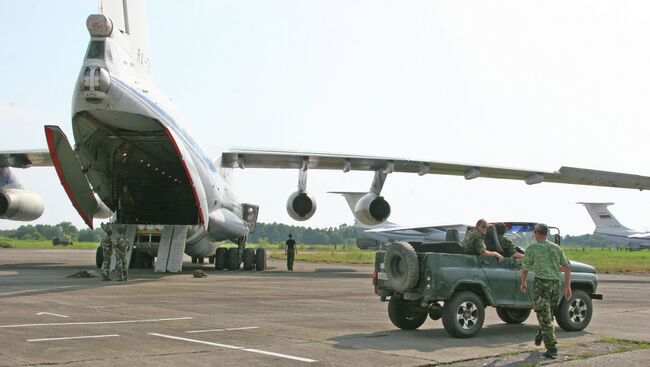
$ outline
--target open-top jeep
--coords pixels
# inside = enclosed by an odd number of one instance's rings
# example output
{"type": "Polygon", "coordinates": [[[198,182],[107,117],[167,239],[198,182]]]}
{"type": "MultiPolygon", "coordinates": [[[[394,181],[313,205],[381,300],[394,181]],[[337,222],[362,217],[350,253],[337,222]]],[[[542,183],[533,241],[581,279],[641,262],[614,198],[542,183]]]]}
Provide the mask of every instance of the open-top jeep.
{"type": "MultiPolygon", "coordinates": [[[[500,264],[495,257],[465,255],[457,230],[447,230],[446,241],[427,243],[411,243],[397,242],[389,244],[376,253],[373,281],[375,292],[384,301],[388,301],[388,315],[394,325],[405,330],[418,329],[428,317],[436,321],[441,318],[445,329],[451,336],[463,338],[474,336],[484,324],[486,306],[494,306],[501,320],[510,324],[523,323],[529,316],[533,306],[530,296],[533,286],[534,272],[528,275],[528,293],[520,292],[521,272],[521,261],[508,257],[500,264]]],[[[572,275],[571,280],[573,292],[571,300],[562,297],[555,314],[558,323],[562,329],[569,331],[583,330],[590,322],[593,312],[592,299],[602,299],[602,295],[596,293],[598,283],[595,267],[570,260],[572,275]]],[[[518,251],[524,253],[526,247],[535,242],[533,234],[534,223],[524,222],[507,222],[508,231],[505,235],[514,242],[518,251]]],[[[487,250],[503,252],[494,228],[490,227],[486,235],[487,250]]],[[[551,228],[556,234],[548,238],[559,244],[560,238],[558,228],[551,228]]]]}

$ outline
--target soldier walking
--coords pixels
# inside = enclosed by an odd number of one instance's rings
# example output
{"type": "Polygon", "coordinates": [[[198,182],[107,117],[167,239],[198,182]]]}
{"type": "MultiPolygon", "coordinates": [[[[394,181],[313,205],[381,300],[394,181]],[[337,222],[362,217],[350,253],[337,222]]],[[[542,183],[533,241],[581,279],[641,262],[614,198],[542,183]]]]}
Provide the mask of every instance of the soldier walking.
{"type": "Polygon", "coordinates": [[[120,236],[117,240],[115,245],[116,257],[117,261],[116,270],[118,274],[119,281],[128,281],[128,264],[126,260],[126,254],[129,252],[130,244],[128,240],[125,236],[125,228],[121,228],[119,231],[120,236]]]}
{"type": "Polygon", "coordinates": [[[110,281],[110,264],[114,245],[111,236],[112,232],[109,227],[106,231],[106,236],[101,242],[101,246],[103,255],[103,259],[101,271],[102,271],[103,281],[110,281]]]}
{"type": "Polygon", "coordinates": [[[292,234],[288,234],[288,239],[285,243],[285,254],[287,257],[287,268],[289,271],[293,271],[293,265],[295,257],[295,255],[297,252],[296,244],[295,240],[292,239],[292,234]]]}
{"type": "Polygon", "coordinates": [[[571,280],[571,269],[564,253],[558,245],[547,240],[548,232],[548,226],[542,223],[537,223],[534,228],[534,233],[537,243],[530,245],[526,250],[521,273],[521,291],[527,293],[527,276],[529,271],[533,271],[535,274],[532,298],[533,304],[537,317],[540,326],[535,337],[535,345],[539,346],[544,341],[546,349],[544,357],[554,359],[557,355],[557,340],[555,335],[554,314],[561,298],[561,266],[565,272],[566,287],[564,295],[568,301],[572,297],[571,280]]]}

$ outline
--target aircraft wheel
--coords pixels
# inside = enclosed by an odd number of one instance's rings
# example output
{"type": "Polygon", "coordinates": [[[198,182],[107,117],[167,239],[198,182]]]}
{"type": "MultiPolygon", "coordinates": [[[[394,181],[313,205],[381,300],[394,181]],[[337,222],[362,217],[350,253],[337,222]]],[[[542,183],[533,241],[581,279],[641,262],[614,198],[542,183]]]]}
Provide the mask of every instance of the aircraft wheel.
{"type": "Polygon", "coordinates": [[[253,270],[255,266],[255,253],[254,249],[250,248],[245,248],[242,256],[243,264],[243,269],[247,271],[253,270]]]}
{"type": "Polygon", "coordinates": [[[198,257],[197,260],[198,263],[200,264],[204,264],[204,257],[198,257]]]}
{"type": "Polygon", "coordinates": [[[101,269],[103,264],[103,260],[104,256],[103,255],[103,251],[101,246],[100,245],[97,249],[96,254],[96,264],[97,268],[101,269]]]}
{"type": "Polygon", "coordinates": [[[266,270],[266,249],[262,248],[257,248],[255,254],[255,267],[257,271],[261,271],[266,270]]]}
{"type": "Polygon", "coordinates": [[[191,257],[191,262],[192,264],[196,264],[197,262],[197,257],[191,257]]]}
{"type": "Polygon", "coordinates": [[[215,256],[215,260],[214,262],[216,271],[217,270],[223,270],[227,267],[226,266],[227,248],[220,247],[216,249],[215,256]]]}
{"type": "Polygon", "coordinates": [[[240,264],[238,253],[238,248],[229,248],[227,254],[227,262],[226,260],[228,270],[239,270],[240,264]]]}

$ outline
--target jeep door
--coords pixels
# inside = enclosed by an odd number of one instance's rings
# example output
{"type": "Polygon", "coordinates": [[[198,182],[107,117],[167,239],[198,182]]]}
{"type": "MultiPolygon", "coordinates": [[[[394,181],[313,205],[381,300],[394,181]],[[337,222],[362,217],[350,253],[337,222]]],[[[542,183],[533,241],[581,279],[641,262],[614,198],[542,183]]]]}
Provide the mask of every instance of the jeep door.
{"type": "Polygon", "coordinates": [[[491,294],[496,306],[504,306],[513,304],[515,295],[513,293],[518,280],[517,275],[518,272],[512,263],[517,261],[511,258],[505,258],[503,263],[499,263],[496,257],[481,256],[477,256],[479,263],[485,274],[489,284],[491,294]]]}

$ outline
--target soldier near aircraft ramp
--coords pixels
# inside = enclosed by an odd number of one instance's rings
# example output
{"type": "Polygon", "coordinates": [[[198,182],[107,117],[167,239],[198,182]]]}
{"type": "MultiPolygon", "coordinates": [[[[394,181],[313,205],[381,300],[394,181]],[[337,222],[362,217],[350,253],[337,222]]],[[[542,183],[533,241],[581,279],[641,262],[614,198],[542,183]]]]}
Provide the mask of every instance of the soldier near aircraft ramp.
{"type": "Polygon", "coordinates": [[[117,240],[115,245],[116,257],[117,262],[116,265],[116,270],[118,274],[118,280],[123,281],[128,281],[128,265],[126,259],[126,254],[128,253],[130,246],[129,242],[125,235],[125,228],[121,228],[119,231],[120,236],[117,240]]]}
{"type": "Polygon", "coordinates": [[[529,270],[535,272],[534,287],[532,296],[533,306],[536,312],[540,327],[537,332],[535,339],[535,344],[540,345],[543,339],[546,348],[545,357],[554,359],[557,355],[557,343],[553,321],[553,316],[561,295],[561,278],[560,265],[565,269],[566,287],[564,294],[567,300],[572,297],[571,282],[571,270],[565,255],[559,246],[547,240],[548,226],[542,223],[537,223],[534,229],[534,233],[537,243],[531,245],[527,248],[521,273],[521,291],[527,293],[527,276],[529,270]]]}
{"type": "Polygon", "coordinates": [[[114,246],[111,236],[112,232],[109,227],[106,231],[106,236],[101,242],[101,246],[103,255],[102,270],[103,281],[110,281],[110,265],[112,254],[113,254],[114,246]]]}
{"type": "Polygon", "coordinates": [[[287,257],[287,268],[289,271],[293,271],[293,265],[295,257],[295,255],[297,252],[296,243],[294,239],[293,241],[292,234],[288,234],[288,239],[285,243],[285,253],[287,257]]]}

